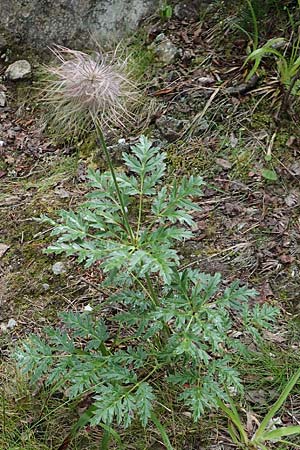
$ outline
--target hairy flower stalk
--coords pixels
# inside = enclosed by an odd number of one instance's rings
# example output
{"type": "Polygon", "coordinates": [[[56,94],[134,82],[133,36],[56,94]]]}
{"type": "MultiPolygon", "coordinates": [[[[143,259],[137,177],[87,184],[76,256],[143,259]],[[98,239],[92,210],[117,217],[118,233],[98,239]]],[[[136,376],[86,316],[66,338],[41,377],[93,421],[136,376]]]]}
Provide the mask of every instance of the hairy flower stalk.
{"type": "Polygon", "coordinates": [[[127,106],[136,99],[134,88],[126,73],[126,61],[120,61],[115,55],[111,58],[105,57],[100,53],[95,52],[91,55],[78,51],[59,46],[55,46],[52,51],[59,61],[59,65],[45,67],[48,75],[47,86],[44,92],[43,101],[51,106],[52,113],[50,119],[54,128],[64,134],[74,133],[78,136],[91,130],[95,129],[109,166],[119,200],[125,225],[130,236],[134,242],[134,236],[130,225],[113,166],[103,133],[103,129],[115,126],[124,127],[125,121],[131,118],[127,106]]]}

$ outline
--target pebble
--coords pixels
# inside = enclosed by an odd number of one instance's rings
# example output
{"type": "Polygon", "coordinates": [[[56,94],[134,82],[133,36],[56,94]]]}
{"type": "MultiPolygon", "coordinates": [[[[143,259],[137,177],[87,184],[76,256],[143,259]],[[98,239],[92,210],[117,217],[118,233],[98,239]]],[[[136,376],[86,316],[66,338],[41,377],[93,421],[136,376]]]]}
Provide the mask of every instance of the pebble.
{"type": "Polygon", "coordinates": [[[180,54],[180,50],[172,43],[170,39],[166,37],[164,33],[160,33],[156,38],[152,46],[157,57],[162,63],[167,64],[171,64],[176,58],[180,54]]]}
{"type": "Polygon", "coordinates": [[[71,193],[63,188],[56,188],[54,191],[59,197],[63,199],[65,198],[69,198],[71,195],[71,193]]]}
{"type": "Polygon", "coordinates": [[[17,324],[17,322],[12,318],[10,319],[9,320],[6,327],[9,329],[13,329],[17,324]]]}
{"type": "Polygon", "coordinates": [[[84,308],[84,311],[90,312],[94,310],[93,309],[90,305],[91,304],[87,304],[84,308]]]}
{"type": "Polygon", "coordinates": [[[160,116],[156,121],[156,125],[159,130],[164,138],[168,140],[170,142],[172,142],[179,138],[180,134],[180,132],[182,132],[184,126],[184,122],[183,120],[179,120],[173,117],[169,116],[160,116]]]}
{"type": "Polygon", "coordinates": [[[290,170],[294,175],[299,176],[300,176],[300,163],[299,161],[295,161],[290,167],[290,170]]]}
{"type": "Polygon", "coordinates": [[[5,92],[1,91],[0,92],[0,107],[2,107],[6,106],[6,96],[5,92]]]}
{"type": "Polygon", "coordinates": [[[58,275],[66,273],[67,271],[65,264],[62,262],[57,262],[53,264],[52,268],[52,272],[56,275],[58,275]]]}
{"type": "Polygon", "coordinates": [[[223,168],[223,169],[227,170],[232,168],[232,163],[229,161],[225,159],[221,158],[216,158],[216,164],[217,164],[223,168]]]}
{"type": "Polygon", "coordinates": [[[199,15],[200,13],[199,9],[200,5],[198,3],[200,2],[197,2],[189,0],[188,2],[182,2],[182,1],[176,4],[174,8],[174,16],[180,20],[195,20],[199,19],[199,15]]]}
{"type": "Polygon", "coordinates": [[[18,60],[13,63],[9,65],[5,72],[7,79],[14,81],[28,78],[31,74],[31,67],[30,63],[26,60],[18,60]]]}
{"type": "Polygon", "coordinates": [[[9,250],[10,246],[2,243],[0,243],[0,258],[9,250]]]}

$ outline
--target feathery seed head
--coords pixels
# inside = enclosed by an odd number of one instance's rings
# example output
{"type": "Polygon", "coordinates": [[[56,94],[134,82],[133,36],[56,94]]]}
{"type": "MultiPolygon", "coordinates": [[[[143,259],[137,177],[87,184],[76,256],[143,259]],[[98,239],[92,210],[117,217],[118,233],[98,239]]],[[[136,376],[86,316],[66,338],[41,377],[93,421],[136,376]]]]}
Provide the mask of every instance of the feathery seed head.
{"type": "Polygon", "coordinates": [[[53,106],[52,119],[55,125],[61,130],[80,133],[89,130],[93,124],[93,121],[97,118],[103,126],[109,127],[114,126],[124,126],[124,119],[130,118],[127,108],[136,98],[132,82],[127,78],[126,61],[120,61],[115,55],[111,58],[105,57],[100,53],[89,54],[59,46],[55,46],[52,51],[60,62],[58,66],[45,67],[48,75],[47,86],[44,91],[43,100],[53,106]]]}

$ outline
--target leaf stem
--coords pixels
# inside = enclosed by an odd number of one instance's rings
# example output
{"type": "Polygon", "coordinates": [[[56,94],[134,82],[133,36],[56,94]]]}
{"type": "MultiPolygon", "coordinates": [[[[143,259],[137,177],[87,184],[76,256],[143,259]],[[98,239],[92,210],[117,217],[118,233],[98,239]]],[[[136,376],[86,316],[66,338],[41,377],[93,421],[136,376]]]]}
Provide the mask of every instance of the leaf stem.
{"type": "Polygon", "coordinates": [[[109,445],[111,438],[111,433],[107,430],[105,430],[103,434],[102,441],[101,439],[101,444],[100,446],[101,450],[107,450],[109,449],[109,445]]]}
{"type": "Polygon", "coordinates": [[[145,276],[147,283],[147,284],[151,298],[155,304],[156,306],[160,306],[160,304],[156,293],[153,286],[150,276],[147,273],[145,276]]]}
{"type": "Polygon", "coordinates": [[[139,203],[138,218],[136,234],[136,241],[138,242],[140,226],[141,226],[142,212],[143,202],[143,198],[144,180],[144,173],[142,173],[141,176],[141,182],[139,196],[139,203]]]}
{"type": "Polygon", "coordinates": [[[117,195],[120,205],[122,213],[126,228],[132,242],[133,242],[134,244],[135,240],[132,229],[129,222],[128,216],[121,193],[120,188],[116,176],[115,171],[106,143],[100,124],[97,118],[93,118],[94,120],[97,136],[98,137],[106,158],[113,180],[116,190],[117,195]]]}

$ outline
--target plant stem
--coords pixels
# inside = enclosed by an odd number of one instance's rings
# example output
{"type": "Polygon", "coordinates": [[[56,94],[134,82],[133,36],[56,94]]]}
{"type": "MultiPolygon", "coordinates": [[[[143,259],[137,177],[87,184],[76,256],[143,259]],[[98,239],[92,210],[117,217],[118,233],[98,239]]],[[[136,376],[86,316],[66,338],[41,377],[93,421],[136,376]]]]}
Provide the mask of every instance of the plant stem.
{"type": "Polygon", "coordinates": [[[163,425],[161,423],[155,414],[152,411],[151,415],[151,419],[159,431],[161,435],[162,440],[167,449],[168,450],[173,450],[173,448],[171,444],[168,436],[163,425]]]}
{"type": "Polygon", "coordinates": [[[147,284],[151,298],[155,304],[156,306],[160,306],[160,304],[156,293],[153,286],[150,276],[147,273],[145,276],[147,283],[147,284]]]}
{"type": "Polygon", "coordinates": [[[101,342],[100,346],[99,347],[100,350],[103,356],[108,356],[110,353],[106,346],[105,346],[104,342],[101,342]]]}
{"type": "Polygon", "coordinates": [[[141,183],[139,197],[139,202],[138,219],[136,235],[136,240],[138,241],[139,236],[139,232],[141,223],[142,215],[143,198],[144,180],[144,173],[141,177],[141,183]]]}
{"type": "Polygon", "coordinates": [[[106,158],[113,180],[116,190],[117,195],[120,205],[124,222],[132,243],[136,242],[135,241],[134,235],[131,227],[129,221],[128,216],[121,193],[118,182],[116,176],[114,168],[105,140],[104,136],[102,132],[101,127],[97,118],[94,118],[94,121],[97,134],[98,137],[106,158]]]}
{"type": "Polygon", "coordinates": [[[289,104],[288,106],[290,96],[291,96],[292,91],[297,81],[300,77],[300,70],[299,68],[297,72],[295,75],[292,79],[288,90],[285,93],[278,112],[276,115],[275,120],[279,121],[278,120],[283,113],[287,111],[289,104]]]}
{"type": "Polygon", "coordinates": [[[252,4],[251,1],[252,0],[246,0],[251,14],[253,26],[254,39],[253,40],[253,50],[256,50],[258,46],[258,27],[256,15],[252,4]]]}
{"type": "MultiPolygon", "coordinates": [[[[146,278],[147,284],[151,298],[155,305],[158,307],[160,306],[160,302],[158,297],[154,289],[150,276],[146,273],[146,278]]],[[[160,335],[159,344],[158,342],[159,347],[163,347],[164,342],[170,337],[171,333],[171,332],[170,328],[167,323],[164,323],[160,335]]]]}
{"type": "Polygon", "coordinates": [[[101,441],[100,449],[103,450],[108,450],[109,448],[109,444],[111,437],[111,433],[110,435],[109,431],[105,430],[101,441]]]}

